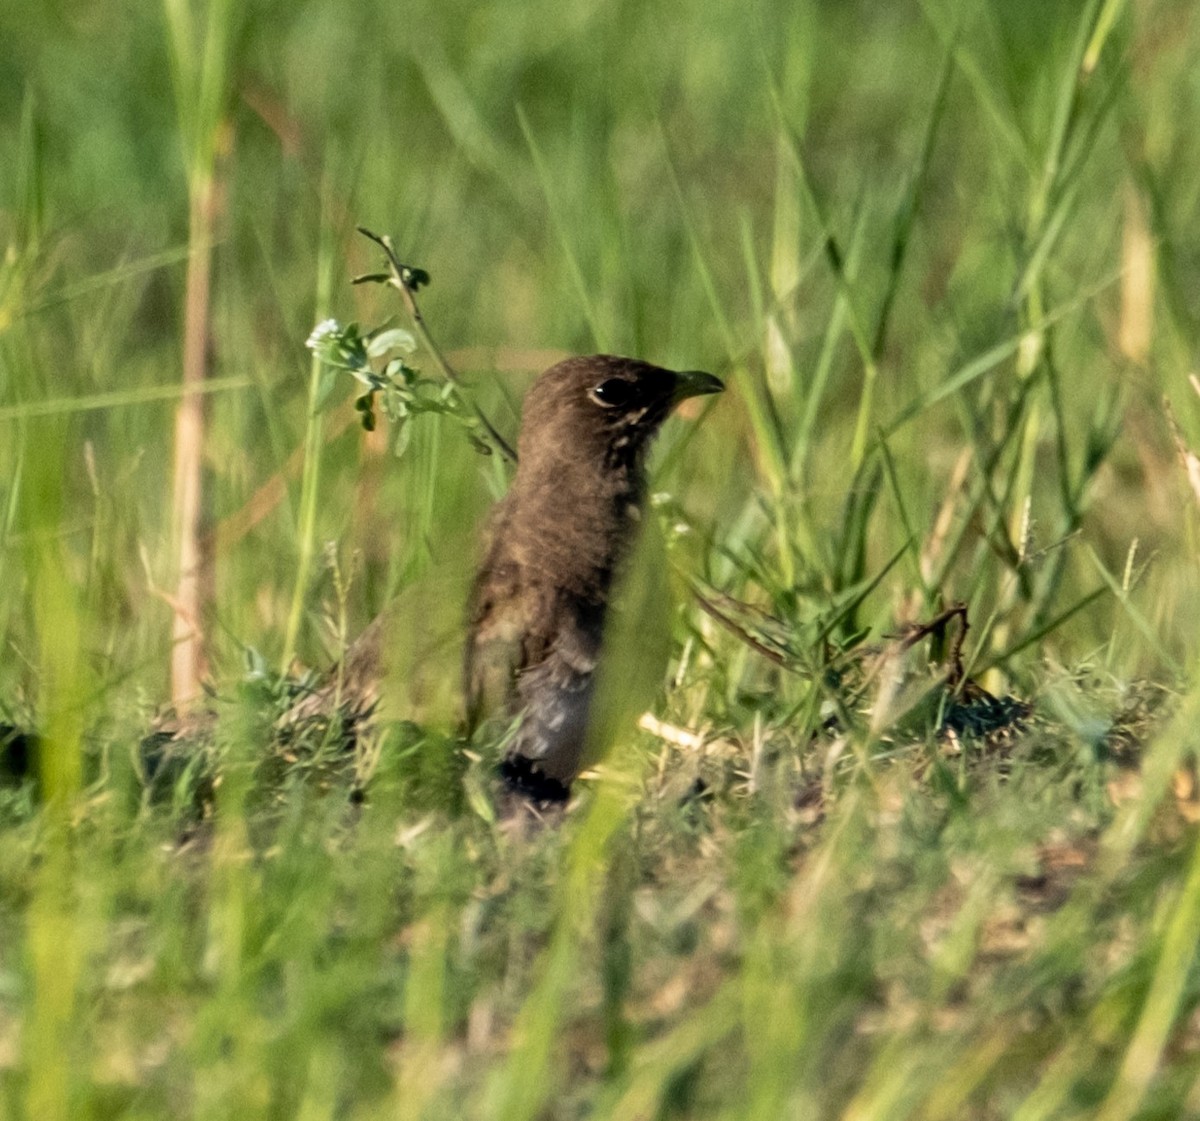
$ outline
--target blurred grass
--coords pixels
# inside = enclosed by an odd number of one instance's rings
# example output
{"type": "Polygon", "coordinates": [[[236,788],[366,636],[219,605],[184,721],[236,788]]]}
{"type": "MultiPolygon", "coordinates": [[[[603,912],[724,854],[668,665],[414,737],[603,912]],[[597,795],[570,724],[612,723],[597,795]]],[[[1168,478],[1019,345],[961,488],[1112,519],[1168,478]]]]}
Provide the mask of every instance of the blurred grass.
{"type": "Polygon", "coordinates": [[[257,4],[248,9],[73,2],[4,7],[0,86],[0,723],[35,721],[43,739],[38,780],[0,778],[0,1118],[45,1117],[1174,1117],[1200,1114],[1196,881],[1197,516],[1161,403],[1169,399],[1187,444],[1200,448],[1200,403],[1188,383],[1198,349],[1200,17],[1186,0],[749,4],[257,4]],[[621,739],[560,828],[520,833],[492,819],[487,759],[462,761],[453,739],[462,608],[481,520],[505,473],[432,416],[394,462],[337,408],[317,420],[306,335],[324,314],[374,323],[395,312],[386,292],[347,284],[375,262],[355,223],[390,232],[406,258],[432,272],[422,310],[503,431],[515,431],[523,387],[557,353],[607,348],[724,376],[731,390],[704,413],[670,422],[652,463],[672,568],[728,597],[766,658],[675,589],[673,657],[651,728],[621,739]],[[180,382],[187,261],[212,250],[205,517],[215,566],[207,625],[218,696],[205,743],[219,780],[199,811],[186,774],[163,806],[142,790],[138,742],[167,693],[176,540],[168,475],[180,382]],[[279,691],[266,666],[323,663],[382,606],[398,611],[381,754],[350,766],[278,739],[279,691]],[[992,693],[1031,699],[1033,717],[1007,739],[936,733],[937,694],[914,649],[905,679],[861,647],[961,599],[970,607],[965,664],[992,693]],[[222,36],[219,90],[191,75],[203,125],[176,112],[182,29],[213,19],[222,36]],[[208,238],[189,228],[189,168],[212,163],[217,134],[227,137],[208,238]],[[373,769],[363,806],[348,794],[373,769]]]}

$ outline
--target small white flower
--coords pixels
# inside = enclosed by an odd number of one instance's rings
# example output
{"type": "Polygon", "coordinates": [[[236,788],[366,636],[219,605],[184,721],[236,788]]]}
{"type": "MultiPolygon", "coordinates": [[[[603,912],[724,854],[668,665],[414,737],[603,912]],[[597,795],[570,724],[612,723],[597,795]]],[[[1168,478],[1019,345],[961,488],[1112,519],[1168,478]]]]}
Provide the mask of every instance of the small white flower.
{"type": "Polygon", "coordinates": [[[326,338],[339,333],[342,329],[337,320],[332,318],[327,318],[315,326],[305,344],[307,348],[314,351],[318,349],[326,338]]]}

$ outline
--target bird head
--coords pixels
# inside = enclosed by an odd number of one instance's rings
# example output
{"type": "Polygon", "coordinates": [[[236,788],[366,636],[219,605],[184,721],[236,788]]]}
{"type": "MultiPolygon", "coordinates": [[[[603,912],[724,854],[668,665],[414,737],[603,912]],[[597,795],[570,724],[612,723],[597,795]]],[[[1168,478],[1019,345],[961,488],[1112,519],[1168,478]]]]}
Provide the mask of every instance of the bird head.
{"type": "Polygon", "coordinates": [[[550,468],[554,460],[569,459],[615,467],[636,467],[650,441],[672,409],[686,398],[721,392],[725,385],[713,375],[697,371],[675,372],[633,359],[603,355],[568,359],[544,372],[529,390],[524,404],[519,451],[521,463],[550,468]]]}

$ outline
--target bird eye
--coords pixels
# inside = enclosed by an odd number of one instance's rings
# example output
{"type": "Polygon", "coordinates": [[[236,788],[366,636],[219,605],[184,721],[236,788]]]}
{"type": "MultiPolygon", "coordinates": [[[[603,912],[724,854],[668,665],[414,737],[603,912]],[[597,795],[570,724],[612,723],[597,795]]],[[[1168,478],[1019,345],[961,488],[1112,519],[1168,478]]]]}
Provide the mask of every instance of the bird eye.
{"type": "Polygon", "coordinates": [[[606,407],[619,407],[628,403],[633,395],[633,388],[630,382],[621,378],[610,378],[596,386],[590,391],[590,395],[595,402],[606,407]]]}

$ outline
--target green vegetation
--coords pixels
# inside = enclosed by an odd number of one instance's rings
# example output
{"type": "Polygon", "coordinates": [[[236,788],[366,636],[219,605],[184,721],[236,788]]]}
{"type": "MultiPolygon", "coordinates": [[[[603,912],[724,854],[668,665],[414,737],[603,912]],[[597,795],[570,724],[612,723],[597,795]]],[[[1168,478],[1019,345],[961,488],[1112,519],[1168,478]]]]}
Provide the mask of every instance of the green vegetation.
{"type": "MultiPolygon", "coordinates": [[[[0,725],[38,729],[39,745],[0,733],[0,1121],[23,1118],[855,1118],[1170,1118],[1200,1115],[1200,857],[1197,502],[1180,448],[1200,449],[1200,398],[1189,383],[1200,346],[1200,10],[1187,0],[615,3],[32,3],[8,2],[0,29],[0,725]],[[660,520],[628,599],[655,604],[674,651],[652,718],[618,739],[560,824],[519,830],[493,811],[493,745],[456,742],[462,609],[484,514],[508,478],[504,455],[480,456],[477,406],[510,439],[529,378],[560,355],[603,350],[721,375],[730,391],[666,426],[651,465],[660,520]],[[304,342],[323,319],[416,331],[389,287],[349,283],[383,264],[356,224],[390,234],[403,262],[430,271],[420,304],[433,337],[471,388],[437,398],[438,361],[421,344],[381,383],[378,431],[364,433],[351,378],[330,379],[304,342]],[[287,727],[300,665],[324,667],[384,604],[395,604],[395,654],[375,734],[346,752],[338,727],[287,727]],[[203,380],[199,513],[172,490],[180,398],[203,380]],[[161,762],[163,707],[189,680],[181,649],[205,656],[213,692],[161,762]],[[194,517],[200,518],[200,617],[173,614],[194,517]]],[[[617,625],[631,665],[640,641],[628,610],[617,625]]]]}

